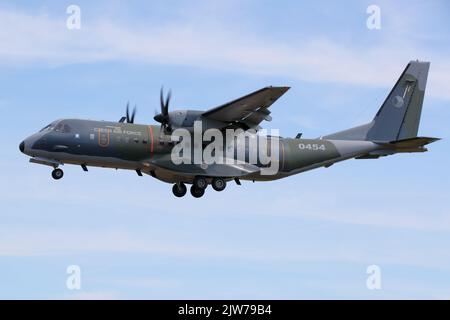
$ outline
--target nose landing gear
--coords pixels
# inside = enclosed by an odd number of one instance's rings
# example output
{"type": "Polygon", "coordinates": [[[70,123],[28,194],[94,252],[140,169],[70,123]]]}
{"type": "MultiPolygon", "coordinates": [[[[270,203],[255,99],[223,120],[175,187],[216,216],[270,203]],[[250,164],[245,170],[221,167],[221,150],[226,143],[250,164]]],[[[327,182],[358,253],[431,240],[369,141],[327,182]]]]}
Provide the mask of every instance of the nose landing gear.
{"type": "Polygon", "coordinates": [[[52,175],[53,179],[58,180],[62,178],[64,174],[63,170],[58,168],[57,168],[52,171],[52,175]]]}

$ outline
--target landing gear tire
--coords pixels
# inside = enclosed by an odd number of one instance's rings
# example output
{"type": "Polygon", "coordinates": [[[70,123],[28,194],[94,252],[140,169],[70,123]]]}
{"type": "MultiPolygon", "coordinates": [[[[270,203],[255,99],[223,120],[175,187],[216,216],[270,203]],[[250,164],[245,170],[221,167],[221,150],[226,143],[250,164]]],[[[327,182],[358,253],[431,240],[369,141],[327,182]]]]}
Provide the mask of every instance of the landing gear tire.
{"type": "Polygon", "coordinates": [[[52,171],[52,175],[53,179],[58,180],[62,178],[64,174],[63,170],[59,169],[55,169],[52,171]]]}
{"type": "Polygon", "coordinates": [[[184,183],[180,183],[178,184],[174,184],[172,190],[173,194],[177,197],[182,197],[187,193],[187,189],[184,183]]]}
{"type": "Polygon", "coordinates": [[[224,179],[220,178],[214,178],[211,183],[212,187],[215,191],[223,191],[226,187],[226,181],[224,179]]]}
{"type": "Polygon", "coordinates": [[[199,188],[194,185],[192,185],[190,189],[191,195],[196,198],[199,198],[203,196],[205,192],[205,189],[203,189],[199,188]]]}
{"type": "Polygon", "coordinates": [[[196,176],[194,179],[193,184],[196,188],[200,189],[204,189],[203,190],[207,188],[208,183],[205,177],[200,176],[196,176]]]}

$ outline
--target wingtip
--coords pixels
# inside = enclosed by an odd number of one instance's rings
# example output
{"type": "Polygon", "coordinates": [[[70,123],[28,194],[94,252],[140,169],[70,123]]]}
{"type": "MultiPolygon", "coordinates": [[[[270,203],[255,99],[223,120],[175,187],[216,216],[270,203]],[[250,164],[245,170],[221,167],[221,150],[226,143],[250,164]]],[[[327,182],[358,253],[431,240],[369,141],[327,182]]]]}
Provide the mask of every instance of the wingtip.
{"type": "Polygon", "coordinates": [[[434,137],[419,137],[425,139],[426,139],[430,141],[429,143],[435,142],[441,140],[442,140],[442,138],[434,137]]]}
{"type": "Polygon", "coordinates": [[[264,89],[276,89],[281,90],[285,92],[289,90],[292,87],[286,86],[269,86],[264,89]]]}

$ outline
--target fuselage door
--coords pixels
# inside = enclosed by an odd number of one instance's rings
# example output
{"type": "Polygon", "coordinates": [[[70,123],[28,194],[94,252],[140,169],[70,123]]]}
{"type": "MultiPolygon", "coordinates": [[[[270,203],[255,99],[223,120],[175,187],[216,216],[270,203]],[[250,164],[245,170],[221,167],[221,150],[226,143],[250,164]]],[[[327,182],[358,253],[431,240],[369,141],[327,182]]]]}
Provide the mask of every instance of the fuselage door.
{"type": "Polygon", "coordinates": [[[98,128],[97,131],[98,129],[97,135],[98,133],[98,145],[101,147],[105,148],[109,146],[110,142],[110,129],[108,128],[98,128]]]}

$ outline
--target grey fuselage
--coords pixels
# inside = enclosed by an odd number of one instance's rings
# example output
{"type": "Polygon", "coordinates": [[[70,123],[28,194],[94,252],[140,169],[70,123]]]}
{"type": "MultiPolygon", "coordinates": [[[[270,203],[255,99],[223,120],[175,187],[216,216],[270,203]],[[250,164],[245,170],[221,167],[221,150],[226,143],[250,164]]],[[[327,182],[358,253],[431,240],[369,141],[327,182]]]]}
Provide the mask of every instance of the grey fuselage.
{"type": "MultiPolygon", "coordinates": [[[[71,119],[56,120],[45,128],[24,140],[21,146],[22,152],[32,157],[31,161],[56,167],[63,164],[70,164],[120,169],[139,170],[165,182],[174,183],[179,182],[192,183],[193,176],[190,172],[181,173],[156,166],[154,161],[167,156],[171,151],[175,144],[171,139],[171,135],[161,133],[160,125],[144,125],[128,123],[71,119]]],[[[369,141],[277,138],[278,146],[278,171],[272,175],[252,174],[241,178],[246,180],[265,181],[278,179],[322,166],[328,167],[336,162],[363,155],[382,149],[379,144],[369,141]]]]}

